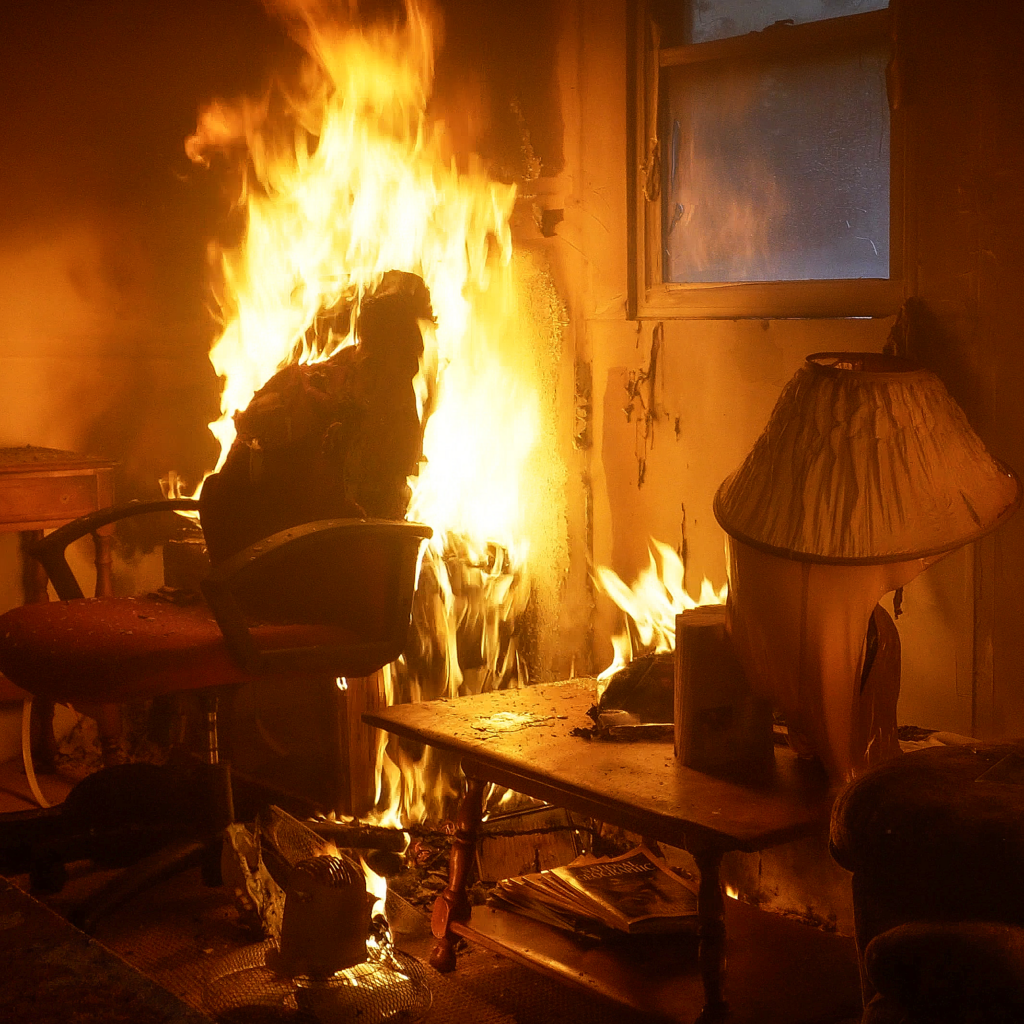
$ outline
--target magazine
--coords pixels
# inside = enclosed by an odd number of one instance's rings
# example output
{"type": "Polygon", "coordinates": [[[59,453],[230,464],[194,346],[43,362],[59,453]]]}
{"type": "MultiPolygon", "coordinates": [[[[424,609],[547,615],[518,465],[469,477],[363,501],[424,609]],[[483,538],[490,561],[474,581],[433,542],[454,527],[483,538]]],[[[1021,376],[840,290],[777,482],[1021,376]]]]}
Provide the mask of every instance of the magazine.
{"type": "Polygon", "coordinates": [[[695,888],[645,847],[641,846],[623,855],[603,858],[584,856],[565,866],[507,879],[499,883],[488,900],[492,905],[517,912],[576,933],[602,936],[610,931],[629,934],[648,934],[697,930],[697,897],[695,888]]]}

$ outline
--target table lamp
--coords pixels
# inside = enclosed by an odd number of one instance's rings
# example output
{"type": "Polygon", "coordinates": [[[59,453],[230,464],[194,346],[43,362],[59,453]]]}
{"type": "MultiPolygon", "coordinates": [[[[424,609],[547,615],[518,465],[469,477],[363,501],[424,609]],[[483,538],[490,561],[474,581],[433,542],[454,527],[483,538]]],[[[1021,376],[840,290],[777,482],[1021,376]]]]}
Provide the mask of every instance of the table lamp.
{"type": "Polygon", "coordinates": [[[913,362],[886,354],[838,352],[812,354],[785,387],[764,430],[744,462],[720,487],[714,500],[715,517],[728,535],[729,567],[728,627],[732,643],[754,689],[770,699],[785,716],[791,744],[800,754],[819,756],[832,781],[844,781],[899,751],[895,719],[900,680],[899,637],[892,619],[877,602],[885,593],[898,590],[940,557],[994,529],[1015,511],[1021,500],[1021,483],[1012,471],[993,459],[937,376],[913,362]]]}

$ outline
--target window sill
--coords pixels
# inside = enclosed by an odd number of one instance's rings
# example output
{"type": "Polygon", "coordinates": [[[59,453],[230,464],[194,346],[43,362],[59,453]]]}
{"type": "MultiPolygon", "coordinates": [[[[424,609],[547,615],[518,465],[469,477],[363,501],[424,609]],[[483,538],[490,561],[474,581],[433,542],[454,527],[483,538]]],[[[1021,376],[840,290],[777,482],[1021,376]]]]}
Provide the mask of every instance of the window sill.
{"type": "Polygon", "coordinates": [[[753,319],[887,317],[898,312],[904,297],[902,280],[857,279],[851,280],[810,281],[730,284],[662,284],[640,289],[637,298],[635,319],[753,319]]]}

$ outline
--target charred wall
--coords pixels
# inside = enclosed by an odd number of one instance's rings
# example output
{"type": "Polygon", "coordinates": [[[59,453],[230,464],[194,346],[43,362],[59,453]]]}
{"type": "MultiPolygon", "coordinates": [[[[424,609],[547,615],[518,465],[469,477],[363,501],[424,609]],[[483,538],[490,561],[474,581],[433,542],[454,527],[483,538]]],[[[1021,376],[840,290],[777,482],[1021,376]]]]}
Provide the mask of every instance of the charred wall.
{"type": "MultiPolygon", "coordinates": [[[[631,321],[626,317],[627,265],[627,3],[579,2],[578,110],[566,127],[573,188],[559,234],[585,254],[573,284],[583,312],[582,350],[593,372],[594,557],[630,580],[645,562],[648,535],[686,549],[692,593],[705,574],[718,586],[724,581],[723,536],[710,511],[714,491],[751,448],[783,385],[808,353],[837,348],[879,350],[893,320],[699,320],[631,321]],[[638,403],[631,394],[651,369],[652,342],[659,335],[653,391],[645,383],[638,403]]],[[[904,3],[900,76],[908,129],[907,293],[918,314],[910,352],[942,376],[993,453],[1020,471],[1024,468],[1020,402],[1022,366],[1018,351],[1024,162],[1020,76],[1014,62],[1024,36],[1020,6],[993,0],[972,7],[945,0],[939,4],[904,3]]],[[[989,540],[951,555],[909,586],[900,629],[904,649],[900,722],[981,735],[1018,735],[1024,732],[1024,705],[1014,666],[1020,662],[1020,581],[1024,576],[1024,518],[1019,516],[989,540]]],[[[607,661],[606,639],[617,617],[613,609],[598,601],[597,662],[607,661]]]]}

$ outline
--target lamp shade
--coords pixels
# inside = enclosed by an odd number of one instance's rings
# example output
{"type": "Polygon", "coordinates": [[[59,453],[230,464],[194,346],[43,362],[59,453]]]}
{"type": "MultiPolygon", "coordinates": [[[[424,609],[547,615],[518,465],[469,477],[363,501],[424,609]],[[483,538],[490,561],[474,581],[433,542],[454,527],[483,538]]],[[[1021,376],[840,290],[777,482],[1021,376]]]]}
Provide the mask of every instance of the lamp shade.
{"type": "Polygon", "coordinates": [[[1021,483],[1013,472],[992,458],[936,374],[899,357],[868,353],[818,353],[810,356],[783,390],[766,427],[743,464],[720,487],[713,502],[716,517],[726,533],[759,550],[799,560],[835,564],[874,564],[906,561],[950,551],[994,529],[1015,510],[1021,499],[1021,483]]]}

